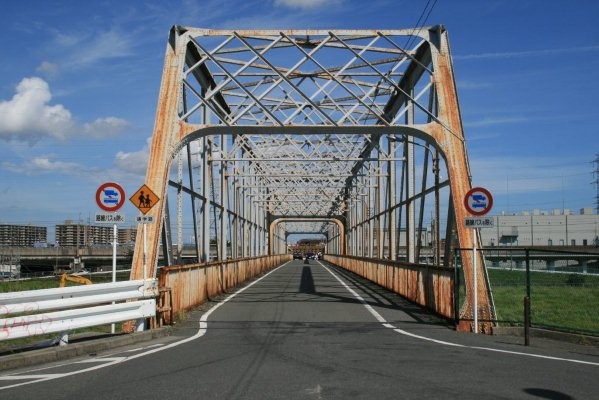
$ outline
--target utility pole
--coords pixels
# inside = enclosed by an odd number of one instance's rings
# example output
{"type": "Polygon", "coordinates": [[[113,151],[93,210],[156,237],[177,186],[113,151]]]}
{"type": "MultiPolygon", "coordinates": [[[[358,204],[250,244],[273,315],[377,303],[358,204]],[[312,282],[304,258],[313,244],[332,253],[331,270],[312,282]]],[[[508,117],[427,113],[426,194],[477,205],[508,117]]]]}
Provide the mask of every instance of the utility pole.
{"type": "Polygon", "coordinates": [[[594,179],[592,183],[595,184],[596,188],[596,196],[595,200],[596,214],[599,214],[599,153],[597,153],[594,162],[594,166],[593,177],[594,179]]]}

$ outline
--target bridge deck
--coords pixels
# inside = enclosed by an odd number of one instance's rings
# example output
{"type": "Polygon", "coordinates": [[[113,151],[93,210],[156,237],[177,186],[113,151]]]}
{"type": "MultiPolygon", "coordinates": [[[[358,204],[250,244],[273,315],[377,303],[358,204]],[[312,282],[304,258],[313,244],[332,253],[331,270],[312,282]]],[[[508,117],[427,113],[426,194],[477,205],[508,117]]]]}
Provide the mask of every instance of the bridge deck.
{"type": "MultiPolygon", "coordinates": [[[[36,372],[36,379],[61,377],[60,384],[52,380],[6,390],[7,399],[30,399],[44,392],[44,398],[75,398],[85,392],[88,399],[105,398],[242,398],[246,399],[321,398],[523,398],[537,390],[552,394],[553,398],[592,398],[599,388],[599,383],[587,377],[596,375],[598,350],[591,347],[573,349],[563,345],[537,339],[525,350],[519,338],[470,335],[456,332],[440,320],[406,301],[347,272],[320,261],[294,260],[276,269],[208,311],[195,312],[168,337],[145,348],[124,349],[119,353],[82,359],[36,372]],[[69,371],[90,369],[84,377],[60,375],[67,367],[69,371]],[[103,362],[108,368],[99,370],[103,362]]],[[[2,377],[3,385],[23,382],[23,378],[2,377]]]]}

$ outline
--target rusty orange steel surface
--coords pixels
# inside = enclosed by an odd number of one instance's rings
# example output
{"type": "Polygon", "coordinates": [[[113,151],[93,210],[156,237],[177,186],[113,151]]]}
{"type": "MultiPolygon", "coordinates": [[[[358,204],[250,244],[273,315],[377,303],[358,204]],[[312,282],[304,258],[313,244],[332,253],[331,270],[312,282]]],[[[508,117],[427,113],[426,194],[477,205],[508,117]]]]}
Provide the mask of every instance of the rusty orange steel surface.
{"type": "Polygon", "coordinates": [[[359,275],[422,306],[439,315],[450,319],[454,319],[453,294],[453,272],[452,268],[423,265],[409,264],[393,261],[374,260],[366,258],[345,256],[327,255],[323,256],[325,260],[359,275]]]}
{"type": "MultiPolygon", "coordinates": [[[[145,184],[162,200],[146,214],[158,222],[149,226],[147,232],[147,245],[150,250],[145,259],[149,276],[155,276],[169,170],[173,156],[185,140],[202,130],[209,131],[216,128],[206,125],[192,125],[178,119],[178,108],[189,35],[184,32],[190,32],[197,35],[279,35],[274,31],[222,31],[176,27],[171,30],[166,52],[150,155],[145,184]]],[[[470,173],[447,35],[444,30],[439,30],[440,48],[431,45],[432,74],[431,78],[435,87],[438,109],[436,117],[426,124],[401,127],[403,133],[424,136],[442,152],[446,163],[457,234],[457,245],[461,248],[471,248],[474,238],[474,230],[464,228],[464,220],[468,215],[462,204],[465,195],[471,187],[470,173]]],[[[345,267],[382,284],[420,304],[429,306],[434,302],[434,311],[444,316],[453,317],[453,271],[447,268],[433,269],[413,266],[393,267],[375,260],[368,261],[363,259],[359,262],[350,258],[336,257],[337,261],[345,267]]],[[[196,291],[185,295],[200,298],[210,295],[226,285],[237,283],[240,275],[231,274],[230,270],[217,271],[217,266],[201,272],[194,272],[194,285],[199,285],[196,291]]],[[[494,309],[482,257],[477,260],[478,294],[478,312],[480,323],[479,331],[491,332],[491,321],[495,320],[494,309]]],[[[473,315],[473,261],[468,257],[462,257],[466,291],[466,299],[460,314],[460,319],[471,320],[473,315]]],[[[143,278],[144,261],[142,231],[138,230],[131,275],[132,280],[143,278]]],[[[359,134],[360,126],[319,126],[308,126],[274,127],[279,130],[293,128],[296,132],[322,134],[328,130],[352,130],[359,134]]],[[[288,35],[324,34],[329,31],[281,31],[288,35]]],[[[374,31],[339,30],[338,34],[356,35],[378,33],[374,31]]],[[[381,129],[381,133],[397,132],[397,127],[367,126],[367,130],[381,129]]],[[[409,34],[410,30],[380,31],[384,34],[409,34]]],[[[243,126],[247,132],[260,130],[263,126],[243,126]]],[[[459,328],[473,330],[471,324],[467,322],[459,328]]],[[[230,126],[226,134],[232,134],[238,126],[230,126]]],[[[165,283],[169,286],[181,286],[186,282],[180,281],[173,285],[165,283]]],[[[185,307],[181,298],[179,307],[185,307]]],[[[169,266],[165,271],[174,271],[169,266]]]]}
{"type": "MultiPolygon", "coordinates": [[[[216,296],[282,264],[291,259],[291,255],[281,255],[239,259],[198,264],[181,265],[164,267],[160,270],[159,279],[160,287],[171,287],[173,315],[195,307],[216,296]]],[[[167,323],[172,322],[167,319],[167,323]]]]}

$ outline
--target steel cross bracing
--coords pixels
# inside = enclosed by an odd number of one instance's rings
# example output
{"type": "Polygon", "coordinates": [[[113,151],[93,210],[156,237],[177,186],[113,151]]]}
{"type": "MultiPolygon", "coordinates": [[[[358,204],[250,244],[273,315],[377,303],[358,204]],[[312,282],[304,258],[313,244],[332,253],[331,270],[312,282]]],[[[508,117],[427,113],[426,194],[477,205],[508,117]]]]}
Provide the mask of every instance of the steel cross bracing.
{"type": "MultiPolygon", "coordinates": [[[[186,262],[178,255],[182,240],[196,244],[197,261],[285,253],[288,232],[313,232],[327,237],[327,252],[450,266],[453,246],[470,247],[474,231],[464,229],[462,199],[470,187],[470,175],[447,37],[444,27],[397,30],[214,30],[175,26],[169,34],[146,183],[163,201],[149,212],[160,223],[147,230],[149,254],[142,259],[141,238],[137,241],[132,276],[141,274],[143,259],[154,274],[161,239],[166,263],[186,262]],[[171,227],[171,213],[177,214],[176,223],[171,227]],[[177,201],[166,201],[176,195],[177,201]]],[[[479,273],[481,320],[494,314],[484,268],[479,273]]],[[[465,260],[464,269],[466,280],[472,275],[472,263],[465,260]]],[[[463,313],[471,313],[471,287],[463,313]]]]}

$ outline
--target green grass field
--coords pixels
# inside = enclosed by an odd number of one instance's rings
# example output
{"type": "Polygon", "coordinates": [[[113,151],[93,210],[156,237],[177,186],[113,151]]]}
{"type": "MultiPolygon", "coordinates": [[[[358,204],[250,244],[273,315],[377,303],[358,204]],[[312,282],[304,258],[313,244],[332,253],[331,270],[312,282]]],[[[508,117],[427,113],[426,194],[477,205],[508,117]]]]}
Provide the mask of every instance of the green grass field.
{"type": "MultiPolygon", "coordinates": [[[[532,326],[543,327],[588,334],[599,335],[599,276],[586,275],[531,272],[531,320],[532,326]]],[[[522,325],[524,321],[524,309],[523,300],[526,295],[526,276],[524,271],[489,269],[489,277],[499,323],[506,325],[522,325]]],[[[459,297],[463,299],[463,290],[459,297]]]]}
{"type": "MultiPolygon", "coordinates": [[[[0,293],[44,289],[55,288],[59,287],[60,281],[60,275],[52,276],[44,278],[39,278],[23,280],[5,281],[0,281],[0,293]]],[[[89,276],[85,275],[95,283],[104,283],[111,282],[112,278],[111,272],[106,274],[89,276]]],[[[117,281],[128,280],[130,275],[130,272],[117,272],[117,281]]],[[[73,286],[78,284],[70,282],[66,282],[66,286],[73,286]]]]}

